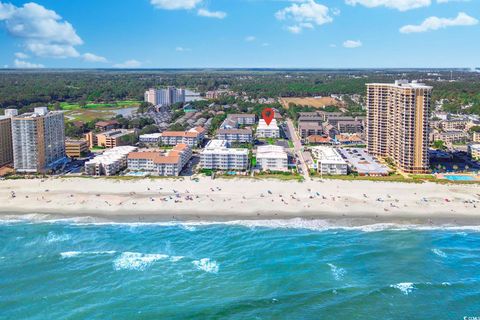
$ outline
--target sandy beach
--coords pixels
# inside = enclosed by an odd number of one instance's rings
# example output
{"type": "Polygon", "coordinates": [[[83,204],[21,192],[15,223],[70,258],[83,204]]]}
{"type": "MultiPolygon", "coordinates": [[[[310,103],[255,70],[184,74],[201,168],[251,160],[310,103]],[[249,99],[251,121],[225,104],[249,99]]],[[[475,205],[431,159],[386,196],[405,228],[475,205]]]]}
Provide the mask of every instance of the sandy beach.
{"type": "Polygon", "coordinates": [[[0,214],[3,218],[31,214],[42,214],[60,218],[91,217],[109,221],[141,221],[204,220],[208,221],[246,219],[283,219],[299,217],[307,219],[361,219],[376,222],[420,223],[449,223],[463,225],[480,225],[480,185],[445,185],[430,183],[417,184],[361,181],[315,180],[305,182],[243,179],[230,180],[202,178],[198,182],[188,179],[142,179],[125,181],[112,179],[52,178],[41,180],[12,180],[0,181],[0,214]]]}

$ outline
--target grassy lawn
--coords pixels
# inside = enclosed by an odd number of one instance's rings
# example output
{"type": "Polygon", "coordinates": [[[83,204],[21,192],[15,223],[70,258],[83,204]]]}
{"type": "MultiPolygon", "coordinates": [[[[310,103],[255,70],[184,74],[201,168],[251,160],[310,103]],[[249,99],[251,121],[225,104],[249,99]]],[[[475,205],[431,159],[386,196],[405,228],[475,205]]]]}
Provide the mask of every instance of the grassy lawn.
{"type": "Polygon", "coordinates": [[[118,102],[110,103],[87,103],[83,109],[78,103],[72,103],[64,102],[60,103],[62,110],[69,111],[73,110],[96,109],[105,109],[118,108],[137,107],[140,105],[140,101],[116,101],[118,102]]]}

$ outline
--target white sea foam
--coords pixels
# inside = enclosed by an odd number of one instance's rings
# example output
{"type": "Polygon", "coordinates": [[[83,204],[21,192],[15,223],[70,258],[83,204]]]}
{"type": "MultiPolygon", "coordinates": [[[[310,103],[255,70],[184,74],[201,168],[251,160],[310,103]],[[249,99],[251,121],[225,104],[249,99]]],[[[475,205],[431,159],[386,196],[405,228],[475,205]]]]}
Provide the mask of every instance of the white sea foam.
{"type": "Polygon", "coordinates": [[[202,259],[193,261],[192,263],[194,264],[197,269],[204,271],[208,273],[218,273],[219,269],[219,266],[216,261],[212,260],[211,260],[208,258],[204,258],[202,259]]]}
{"type": "Polygon", "coordinates": [[[413,283],[397,283],[399,284],[391,285],[389,286],[392,288],[394,288],[400,290],[404,295],[408,295],[409,294],[414,290],[416,289],[413,283]]]}
{"type": "Polygon", "coordinates": [[[78,256],[82,253],[81,252],[75,251],[71,251],[67,252],[64,252],[60,253],[61,257],[64,258],[69,258],[78,256]]]}
{"type": "Polygon", "coordinates": [[[345,269],[341,268],[338,267],[333,264],[329,263],[328,264],[332,272],[333,277],[334,275],[335,280],[339,281],[342,280],[346,272],[345,269]]]}
{"type": "Polygon", "coordinates": [[[61,257],[64,258],[70,258],[79,256],[90,255],[112,255],[116,253],[116,251],[92,251],[88,252],[76,251],[71,251],[67,252],[64,252],[60,253],[61,257]]]}
{"type": "Polygon", "coordinates": [[[170,261],[175,262],[177,262],[183,259],[185,257],[181,256],[171,256],[170,259],[170,261]]]}
{"type": "Polygon", "coordinates": [[[61,242],[70,240],[70,235],[66,234],[57,234],[53,232],[49,232],[47,236],[46,241],[48,243],[61,242]]]}
{"type": "Polygon", "coordinates": [[[447,257],[446,253],[439,249],[435,248],[436,249],[432,249],[432,252],[438,256],[444,258],[445,258],[447,257]]]}
{"type": "Polygon", "coordinates": [[[435,225],[384,223],[367,224],[356,226],[351,226],[348,219],[343,220],[309,219],[300,218],[286,219],[252,220],[210,221],[190,221],[180,222],[176,221],[164,222],[120,222],[100,221],[96,218],[90,217],[83,217],[63,219],[54,219],[51,215],[29,214],[31,215],[13,216],[3,216],[0,220],[9,223],[13,222],[50,223],[66,223],[76,225],[113,225],[133,227],[151,226],[154,225],[172,227],[179,227],[189,231],[194,231],[198,227],[216,225],[225,225],[242,226],[250,228],[297,229],[304,229],[316,231],[339,230],[352,230],[364,232],[378,232],[386,230],[398,231],[413,230],[422,230],[426,231],[433,230],[457,231],[461,234],[466,231],[471,232],[480,232],[480,225],[474,226],[459,226],[447,224],[443,225],[435,225]]]}
{"type": "Polygon", "coordinates": [[[144,271],[156,261],[166,259],[170,257],[168,255],[160,254],[146,254],[134,252],[123,252],[119,257],[114,260],[113,265],[115,270],[131,270],[144,271]]]}

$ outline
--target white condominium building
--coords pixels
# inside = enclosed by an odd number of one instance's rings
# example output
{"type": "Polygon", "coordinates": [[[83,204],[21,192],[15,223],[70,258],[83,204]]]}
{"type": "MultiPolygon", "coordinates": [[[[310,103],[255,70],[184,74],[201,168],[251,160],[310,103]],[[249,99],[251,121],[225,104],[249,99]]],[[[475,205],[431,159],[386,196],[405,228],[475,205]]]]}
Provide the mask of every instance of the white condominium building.
{"type": "Polygon", "coordinates": [[[158,144],[161,140],[162,134],[160,133],[155,133],[151,134],[147,134],[141,135],[139,137],[139,142],[144,143],[158,144]]]}
{"type": "Polygon", "coordinates": [[[178,144],[171,150],[165,153],[156,151],[142,152],[133,152],[128,155],[128,169],[134,171],[144,171],[160,176],[179,176],[181,171],[191,158],[192,154],[192,150],[187,144],[178,144]]]}
{"type": "Polygon", "coordinates": [[[164,89],[156,89],[152,88],[146,91],[144,96],[145,102],[148,102],[156,106],[169,106],[173,104],[181,102],[181,103],[185,103],[185,89],[178,89],[174,87],[168,87],[164,89]]]}
{"type": "Polygon", "coordinates": [[[262,119],[260,119],[259,122],[256,133],[257,138],[279,138],[280,136],[280,130],[277,124],[277,123],[276,119],[273,119],[270,124],[271,125],[267,125],[265,121],[262,119]]]}
{"type": "Polygon", "coordinates": [[[424,173],[429,171],[429,122],[432,87],[420,83],[401,80],[393,84],[377,83],[367,84],[367,91],[366,102],[367,108],[366,131],[367,152],[375,156],[392,159],[400,170],[407,173],[424,173]]]}
{"type": "Polygon", "coordinates": [[[225,140],[211,140],[204,149],[201,153],[201,159],[200,163],[202,168],[208,169],[229,170],[246,170],[248,167],[248,161],[249,149],[241,149],[229,148],[229,143],[225,140]]]}
{"type": "Polygon", "coordinates": [[[226,140],[231,143],[231,142],[248,143],[252,142],[253,138],[253,134],[251,129],[250,128],[247,128],[243,129],[219,129],[217,132],[217,139],[220,140],[226,140]]]}
{"type": "Polygon", "coordinates": [[[85,174],[93,176],[102,176],[100,175],[110,176],[114,175],[123,170],[127,167],[127,158],[128,154],[137,150],[137,148],[132,146],[119,146],[111,149],[107,149],[103,154],[99,155],[85,163],[85,174]]]}
{"type": "Polygon", "coordinates": [[[34,113],[28,113],[12,117],[12,139],[13,145],[14,167],[18,172],[45,172],[50,169],[54,169],[63,163],[66,158],[64,116],[62,111],[49,112],[46,107],[35,108],[34,113]]]}
{"type": "Polygon", "coordinates": [[[312,153],[313,157],[317,160],[317,171],[322,174],[331,175],[346,175],[348,172],[348,165],[347,163],[336,149],[330,147],[324,146],[318,146],[312,148],[312,153]]]}
{"type": "Polygon", "coordinates": [[[256,154],[256,159],[257,167],[264,171],[288,171],[288,156],[284,148],[280,146],[270,145],[266,145],[264,146],[258,146],[256,154]]]}

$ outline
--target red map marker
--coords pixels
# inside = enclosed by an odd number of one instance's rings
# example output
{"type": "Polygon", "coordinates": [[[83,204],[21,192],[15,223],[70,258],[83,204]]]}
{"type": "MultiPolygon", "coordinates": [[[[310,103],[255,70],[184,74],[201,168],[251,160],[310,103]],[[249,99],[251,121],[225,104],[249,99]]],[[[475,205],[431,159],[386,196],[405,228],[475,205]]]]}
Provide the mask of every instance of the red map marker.
{"type": "Polygon", "coordinates": [[[265,108],[262,112],[262,117],[268,126],[271,122],[274,118],[274,114],[275,116],[274,110],[271,108],[265,108]]]}

